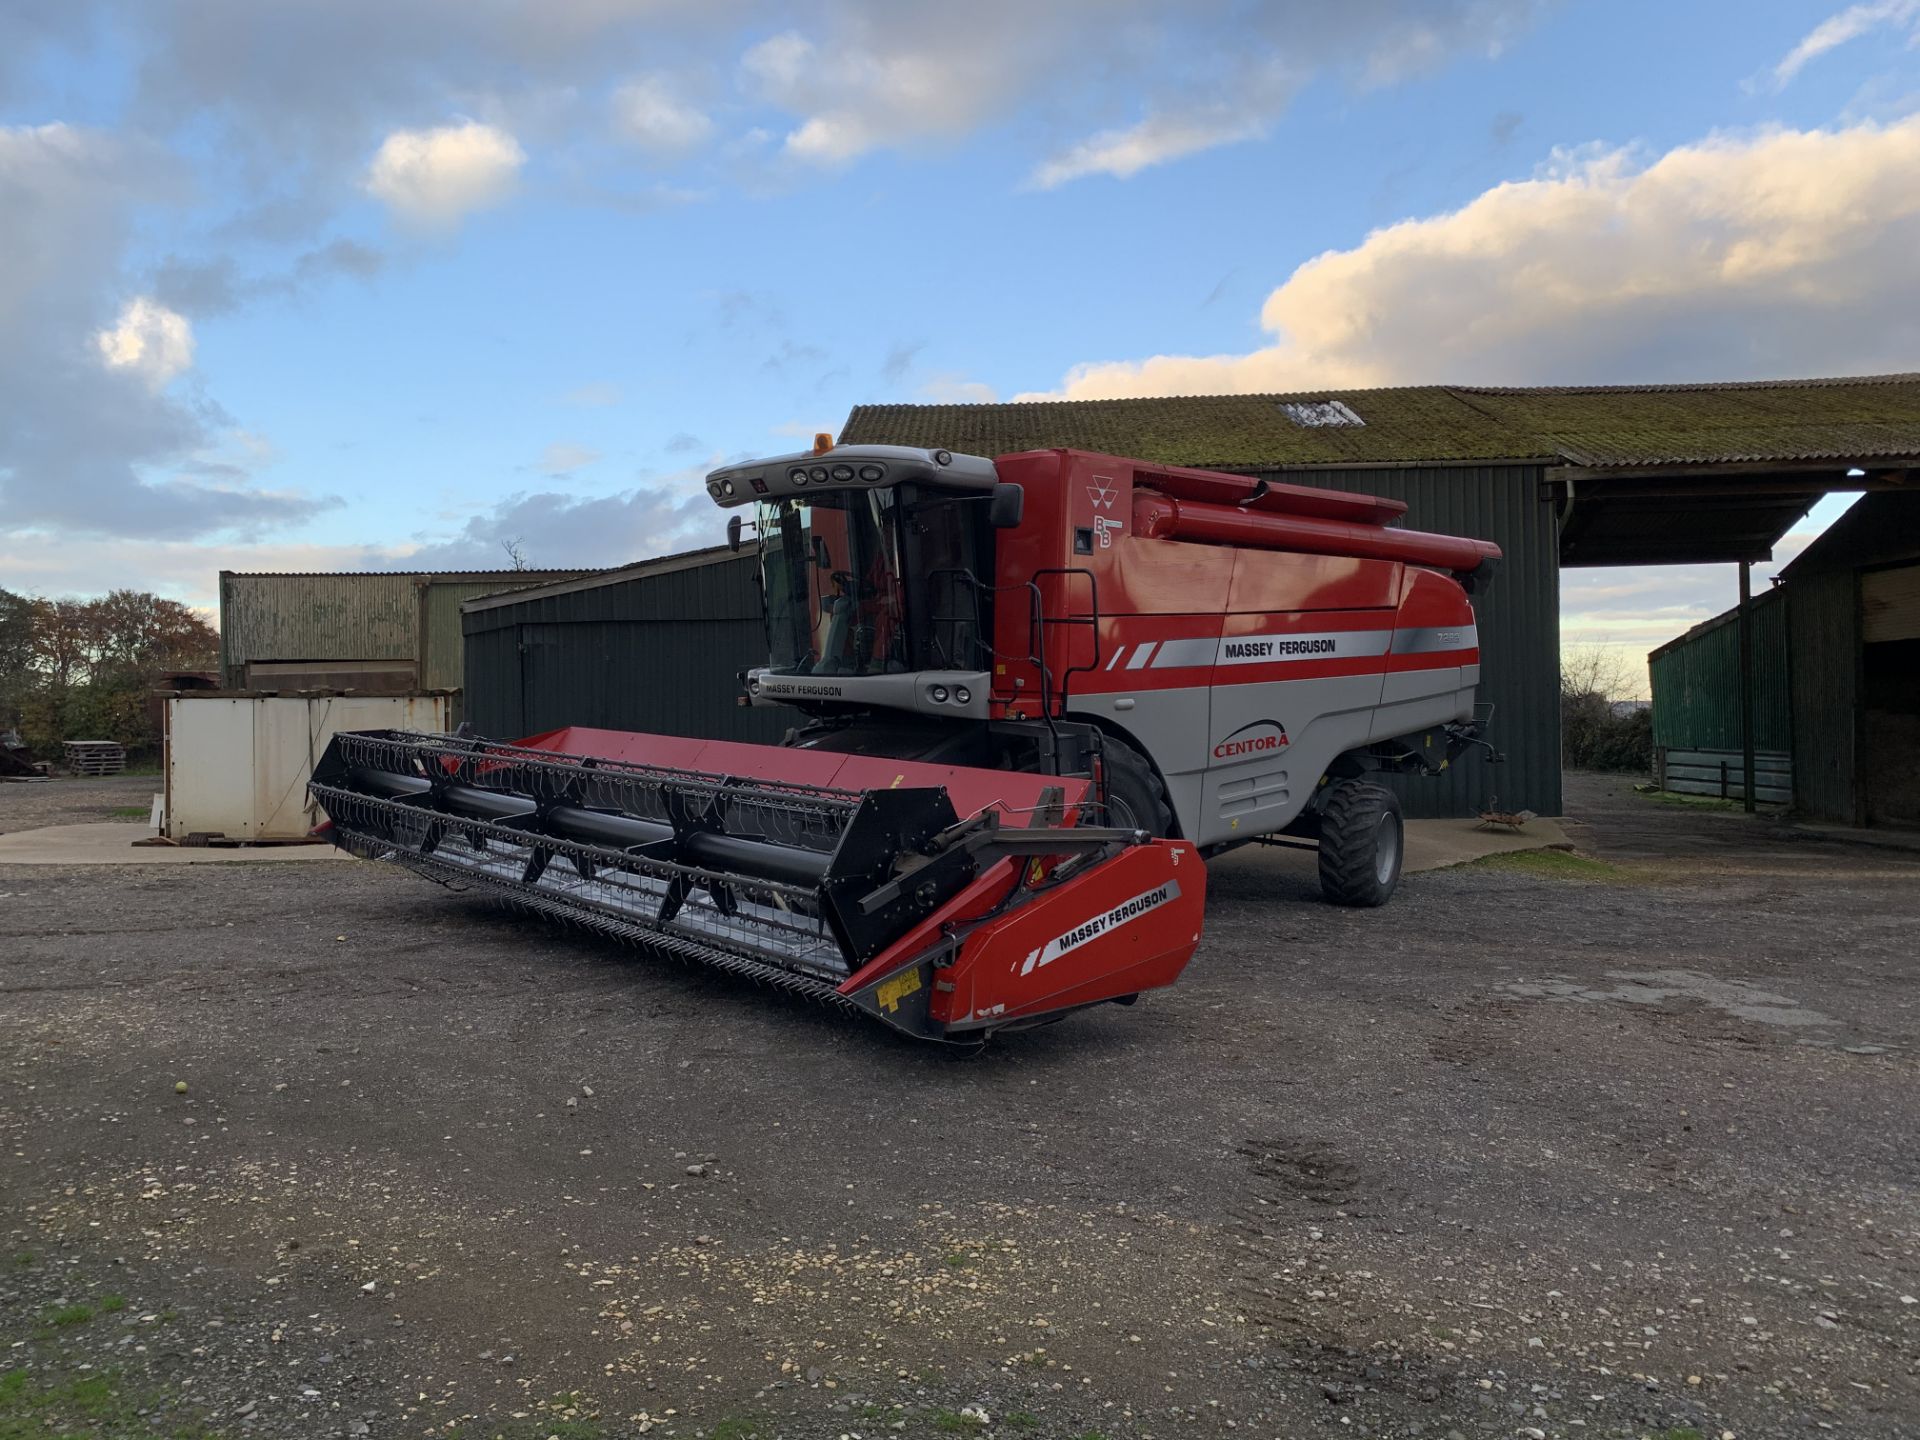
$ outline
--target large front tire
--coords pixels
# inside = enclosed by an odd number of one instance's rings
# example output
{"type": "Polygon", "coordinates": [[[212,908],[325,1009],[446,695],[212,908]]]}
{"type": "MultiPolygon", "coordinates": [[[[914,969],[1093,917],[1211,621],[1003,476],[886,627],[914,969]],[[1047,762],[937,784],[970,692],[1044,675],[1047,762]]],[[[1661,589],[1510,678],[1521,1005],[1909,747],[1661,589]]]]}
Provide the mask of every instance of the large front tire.
{"type": "Polygon", "coordinates": [[[1121,828],[1145,830],[1154,836],[1164,838],[1173,835],[1174,825],[1170,802],[1163,782],[1149,760],[1123,740],[1107,735],[1102,740],[1102,754],[1106,780],[1106,824],[1121,828]]]}
{"type": "Polygon", "coordinates": [[[1391,897],[1401,876],[1404,848],[1404,828],[1398,799],[1383,787],[1355,781],[1344,781],[1337,784],[1321,816],[1319,848],[1319,875],[1324,897],[1335,904],[1353,907],[1379,907],[1391,897]]]}

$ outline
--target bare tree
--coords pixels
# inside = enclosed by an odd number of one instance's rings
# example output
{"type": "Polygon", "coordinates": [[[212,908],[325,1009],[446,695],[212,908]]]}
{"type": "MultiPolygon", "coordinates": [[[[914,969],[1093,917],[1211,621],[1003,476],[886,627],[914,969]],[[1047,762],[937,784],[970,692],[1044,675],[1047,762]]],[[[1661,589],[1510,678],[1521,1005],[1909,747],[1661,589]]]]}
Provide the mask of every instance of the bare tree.
{"type": "Polygon", "coordinates": [[[1598,644],[1581,644],[1563,648],[1560,657],[1560,691],[1563,701],[1595,697],[1603,701],[1630,698],[1642,691],[1628,657],[1615,647],[1598,644]]]}
{"type": "Polygon", "coordinates": [[[517,537],[510,539],[503,539],[499,542],[509,558],[513,571],[523,571],[529,568],[524,552],[522,539],[517,537]]]}

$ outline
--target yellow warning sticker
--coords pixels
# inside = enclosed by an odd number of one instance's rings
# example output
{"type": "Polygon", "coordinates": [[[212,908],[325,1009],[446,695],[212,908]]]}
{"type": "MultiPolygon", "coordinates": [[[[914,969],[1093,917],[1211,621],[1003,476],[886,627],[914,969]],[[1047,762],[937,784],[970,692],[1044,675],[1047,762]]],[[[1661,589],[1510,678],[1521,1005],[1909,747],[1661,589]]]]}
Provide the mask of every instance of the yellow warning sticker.
{"type": "Polygon", "coordinates": [[[917,966],[882,982],[876,989],[875,997],[879,1005],[889,1013],[897,1013],[900,1003],[921,988],[921,976],[917,966]]]}

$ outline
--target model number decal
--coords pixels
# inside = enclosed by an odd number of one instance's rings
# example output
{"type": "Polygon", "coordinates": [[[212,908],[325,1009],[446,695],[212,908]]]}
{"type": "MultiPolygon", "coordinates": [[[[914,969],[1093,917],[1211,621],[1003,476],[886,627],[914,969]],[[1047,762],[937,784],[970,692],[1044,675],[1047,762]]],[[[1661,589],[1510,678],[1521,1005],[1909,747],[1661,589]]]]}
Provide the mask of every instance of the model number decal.
{"type": "Polygon", "coordinates": [[[1179,897],[1181,892],[1177,881],[1170,880],[1075,926],[1029,954],[1018,971],[1023,977],[1073,949],[1101,936],[1111,933],[1122,926],[1179,897]]]}

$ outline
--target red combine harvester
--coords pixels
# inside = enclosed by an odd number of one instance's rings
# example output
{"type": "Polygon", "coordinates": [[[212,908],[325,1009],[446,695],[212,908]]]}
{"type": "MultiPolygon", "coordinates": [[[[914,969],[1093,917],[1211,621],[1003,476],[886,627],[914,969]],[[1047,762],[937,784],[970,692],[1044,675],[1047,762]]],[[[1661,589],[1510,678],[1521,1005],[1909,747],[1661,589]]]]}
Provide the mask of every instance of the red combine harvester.
{"type": "Polygon", "coordinates": [[[1470,594],[1489,580],[1500,554],[1489,542],[1394,529],[1400,502],[1067,450],[985,458],[894,446],[821,446],[814,452],[725,467],[707,480],[718,505],[753,506],[772,663],[743,675],[743,704],[794,706],[808,718],[782,747],[570,728],[516,742],[384,732],[337,735],[312,777],[335,844],[468,885],[540,913],[870,1014],[919,1038],[965,1043],[1172,983],[1199,941],[1207,856],[1256,838],[1318,847],[1325,894],[1344,905],[1383,904],[1399,879],[1403,833],[1397,801],[1371,773],[1438,773],[1466,748],[1488,749],[1474,701],[1480,658],[1470,594]]]}

